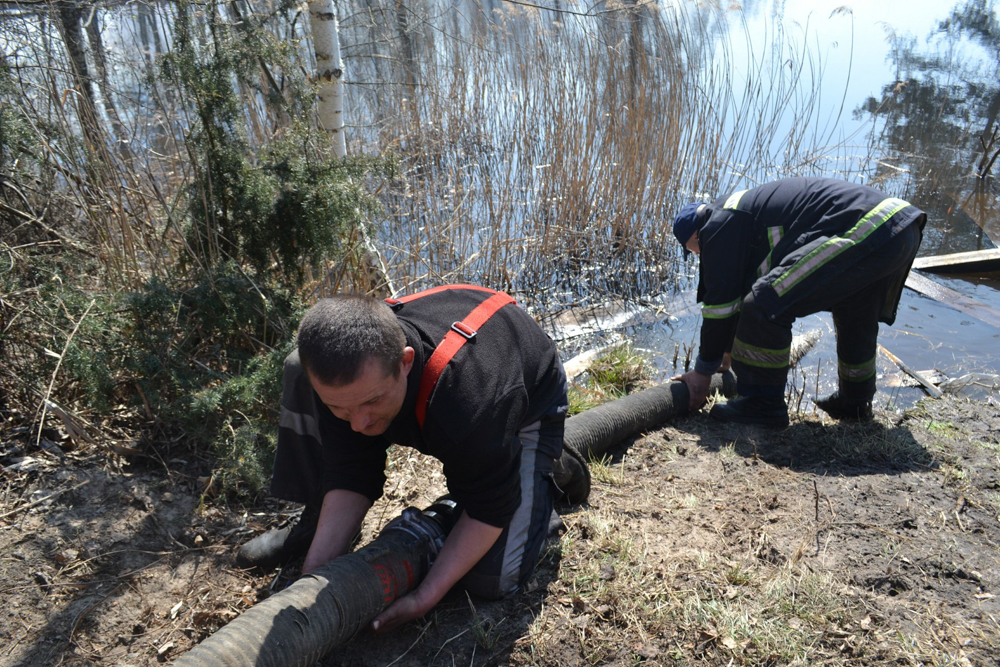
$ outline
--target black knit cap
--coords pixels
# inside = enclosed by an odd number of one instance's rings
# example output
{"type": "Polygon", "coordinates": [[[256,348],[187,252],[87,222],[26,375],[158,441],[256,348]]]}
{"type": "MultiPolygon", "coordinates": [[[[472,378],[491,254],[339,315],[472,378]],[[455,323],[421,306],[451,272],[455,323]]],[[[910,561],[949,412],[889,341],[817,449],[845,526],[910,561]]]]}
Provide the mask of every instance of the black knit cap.
{"type": "Polygon", "coordinates": [[[687,242],[696,231],[700,228],[701,222],[701,216],[698,215],[698,210],[704,204],[697,202],[693,202],[684,205],[676,217],[673,224],[673,233],[681,245],[684,249],[684,256],[687,257],[690,253],[686,246],[687,242]]]}

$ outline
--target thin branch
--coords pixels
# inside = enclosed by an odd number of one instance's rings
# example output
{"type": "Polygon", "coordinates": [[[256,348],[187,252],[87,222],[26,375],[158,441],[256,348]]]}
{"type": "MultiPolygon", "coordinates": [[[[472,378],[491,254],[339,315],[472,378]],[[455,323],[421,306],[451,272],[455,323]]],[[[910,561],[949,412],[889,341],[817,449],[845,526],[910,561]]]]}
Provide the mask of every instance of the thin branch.
{"type": "Polygon", "coordinates": [[[0,515],[0,519],[4,519],[23,510],[26,510],[51,500],[63,494],[77,489],[89,483],[91,481],[88,479],[72,487],[57,491],[49,495],[8,511],[0,515]]]}
{"type": "Polygon", "coordinates": [[[36,440],[36,447],[40,446],[43,428],[48,405],[57,375],[69,346],[73,338],[86,317],[96,302],[96,297],[90,303],[85,311],[75,325],[72,331],[68,337],[52,375],[49,386],[43,401],[41,417],[40,416],[38,434],[36,440]]]}
{"type": "Polygon", "coordinates": [[[518,5],[556,13],[585,17],[595,17],[607,14],[623,12],[624,11],[629,11],[633,8],[626,8],[626,7],[596,11],[589,10],[585,12],[578,12],[566,9],[561,9],[525,2],[518,0],[502,0],[510,4],[518,5]]]}

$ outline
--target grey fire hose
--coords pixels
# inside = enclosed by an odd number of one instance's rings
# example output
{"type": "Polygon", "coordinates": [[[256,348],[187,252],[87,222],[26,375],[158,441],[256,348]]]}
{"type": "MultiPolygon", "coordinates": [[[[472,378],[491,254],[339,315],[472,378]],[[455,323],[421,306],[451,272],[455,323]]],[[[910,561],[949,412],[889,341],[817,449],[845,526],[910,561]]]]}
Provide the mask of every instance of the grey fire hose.
{"type": "Polygon", "coordinates": [[[377,538],[360,550],[334,559],[278,593],[251,608],[172,663],[180,667],[290,667],[298,665],[310,667],[332,650],[355,636],[396,599],[414,589],[427,573],[445,538],[457,519],[453,501],[443,498],[422,512],[410,507],[386,526],[377,538]]]}
{"type": "MultiPolygon", "coordinates": [[[[257,604],[175,661],[176,667],[312,667],[319,659],[366,628],[372,620],[395,600],[414,589],[424,577],[457,517],[452,516],[447,501],[440,501],[422,512],[410,507],[391,523],[366,547],[333,560],[295,582],[292,586],[257,604]]],[[[687,412],[688,394],[685,384],[676,382],[642,391],[588,410],[567,420],[564,444],[586,455],[598,456],[619,441],[687,412]]],[[[736,379],[729,373],[713,378],[713,389],[732,394],[736,379]]]]}
{"type": "MultiPolygon", "coordinates": [[[[573,448],[585,457],[597,459],[610,448],[626,439],[688,412],[689,394],[686,384],[678,381],[655,386],[581,412],[567,420],[565,425],[564,446],[573,448]]],[[[709,393],[718,392],[728,397],[735,394],[736,379],[730,370],[713,376],[709,393]]]]}
{"type": "MultiPolygon", "coordinates": [[[[689,394],[687,387],[683,382],[672,382],[652,387],[581,412],[566,421],[564,446],[572,447],[586,458],[597,459],[613,446],[632,436],[655,427],[688,412],[689,394]]],[[[820,331],[810,331],[794,337],[790,347],[789,367],[795,367],[805,354],[815,346],[821,336],[820,331]]],[[[709,392],[710,396],[716,392],[728,398],[736,394],[736,378],[731,370],[712,376],[709,392]]]]}

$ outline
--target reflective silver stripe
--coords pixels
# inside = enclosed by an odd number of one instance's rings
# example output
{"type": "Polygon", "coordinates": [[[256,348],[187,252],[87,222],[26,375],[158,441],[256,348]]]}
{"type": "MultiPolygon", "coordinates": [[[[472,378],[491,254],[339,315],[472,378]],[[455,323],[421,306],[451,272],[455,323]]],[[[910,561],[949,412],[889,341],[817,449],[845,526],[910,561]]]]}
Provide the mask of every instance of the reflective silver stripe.
{"type": "Polygon", "coordinates": [[[538,420],[520,429],[517,435],[521,445],[520,470],[521,502],[508,527],[508,534],[501,565],[499,587],[501,594],[513,592],[518,586],[525,548],[528,542],[535,499],[535,473],[541,421],[538,420]]]}
{"type": "Polygon", "coordinates": [[[736,209],[738,205],[741,198],[748,190],[743,190],[734,193],[729,196],[726,201],[723,207],[725,209],[736,209]]]}
{"type": "Polygon", "coordinates": [[[736,338],[734,342],[732,352],[733,359],[738,359],[748,365],[763,368],[783,368],[789,365],[790,346],[783,349],[769,349],[747,344],[736,338]]]}
{"type": "Polygon", "coordinates": [[[842,236],[831,238],[800,260],[773,283],[773,288],[779,297],[783,295],[824,265],[865,239],[896,213],[910,204],[898,198],[887,198],[870,211],[852,228],[842,236]]]}
{"type": "Polygon", "coordinates": [[[776,226],[767,228],[768,238],[770,249],[773,250],[783,237],[784,229],[780,226],[776,226]]]}
{"type": "Polygon", "coordinates": [[[313,415],[301,413],[293,412],[282,406],[281,411],[279,425],[281,427],[289,429],[301,436],[309,436],[320,442],[320,435],[317,421],[313,415]]]}
{"type": "Polygon", "coordinates": [[[841,379],[854,382],[860,382],[868,380],[876,374],[876,359],[874,356],[871,360],[860,364],[848,364],[842,361],[838,361],[838,374],[841,379]]]}
{"type": "Polygon", "coordinates": [[[716,305],[709,305],[707,304],[702,307],[702,316],[706,319],[726,319],[738,313],[740,309],[741,299],[737,299],[726,304],[716,305]]]}
{"type": "Polygon", "coordinates": [[[767,228],[767,238],[769,243],[770,251],[757,269],[757,277],[760,277],[768,273],[771,269],[771,259],[774,248],[780,241],[783,237],[784,231],[781,226],[767,228]]]}

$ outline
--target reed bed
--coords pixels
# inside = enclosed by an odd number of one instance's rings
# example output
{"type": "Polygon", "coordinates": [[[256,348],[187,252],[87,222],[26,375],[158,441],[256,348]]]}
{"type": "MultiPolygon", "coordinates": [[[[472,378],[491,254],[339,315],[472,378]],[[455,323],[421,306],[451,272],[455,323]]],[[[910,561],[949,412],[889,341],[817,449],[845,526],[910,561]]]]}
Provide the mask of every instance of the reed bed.
{"type": "MultiPolygon", "coordinates": [[[[112,333],[127,338],[122,349],[145,349],[130,338],[149,333],[148,313],[130,324],[128,298],[144,292],[171,341],[154,352],[168,364],[165,379],[198,367],[201,387],[238,373],[250,356],[281,349],[275,334],[294,330],[293,306],[339,290],[387,295],[447,282],[479,283],[510,291],[551,329],[560,313],[649,302],[669,312],[669,293],[692,285],[691,264],[683,265],[669,226],[678,205],[787,174],[856,172],[868,163],[830,130],[817,96],[824,65],[808,45],[808,32],[752,35],[738,13],[718,7],[641,2],[551,5],[553,10],[492,0],[341,0],[337,5],[345,63],[348,154],[357,158],[394,156],[401,168],[396,178],[371,172],[338,180],[340,190],[314,188],[315,197],[377,195],[381,210],[357,204],[339,209],[349,221],[300,219],[280,231],[260,228],[289,222],[242,210],[310,183],[275,180],[288,163],[325,164],[331,149],[314,130],[312,80],[314,56],[302,8],[268,0],[249,2],[154,2],[48,5],[26,2],[0,4],[0,127],[20,139],[0,141],[0,232],[11,269],[0,276],[6,377],[26,405],[37,404],[53,376],[51,350],[62,350],[94,298],[98,303],[74,343],[85,371],[102,368],[85,360],[110,348],[112,333]],[[248,216],[266,241],[308,225],[334,228],[335,243],[321,253],[308,252],[281,284],[266,283],[284,264],[279,245],[264,267],[253,244],[219,221],[248,216]],[[225,336],[226,321],[203,324],[205,341],[164,310],[182,306],[185,313],[231,315],[249,329],[225,336]],[[161,305],[157,280],[173,290],[161,305]],[[212,154],[216,140],[227,141],[227,152],[212,154]]],[[[126,389],[150,374],[116,368],[117,356],[94,384],[117,405],[126,389]]],[[[83,402],[73,365],[66,364],[51,391],[63,403],[83,402]]],[[[160,412],[143,402],[138,408],[146,417],[160,412]]]]}
{"type": "MultiPolygon", "coordinates": [[[[676,288],[685,277],[669,228],[678,204],[788,174],[845,172],[857,168],[830,126],[818,130],[820,109],[817,91],[823,67],[804,42],[782,32],[764,36],[762,48],[748,36],[746,45],[733,45],[727,21],[737,17],[714,7],[675,7],[644,3],[608,4],[586,16],[490,2],[427,4],[423,14],[412,7],[404,22],[417,36],[396,52],[396,87],[352,89],[352,113],[359,122],[353,144],[362,151],[394,150],[403,158],[403,177],[385,189],[386,217],[378,226],[379,243],[396,291],[406,291],[441,282],[481,282],[513,291],[542,310],[615,298],[638,299],[676,288]]],[[[389,44],[401,23],[385,10],[374,23],[370,14],[352,14],[342,24],[349,71],[359,80],[386,75],[384,64],[351,44],[389,44]]],[[[571,3],[565,8],[585,12],[587,7],[571,3]]]]}
{"type": "MultiPolygon", "coordinates": [[[[594,6],[566,3],[562,12],[500,2],[359,0],[338,3],[347,74],[349,152],[356,154],[397,154],[403,162],[403,177],[378,187],[387,213],[353,242],[381,256],[390,289],[345,273],[344,251],[326,291],[350,286],[399,292],[446,281],[480,282],[511,290],[541,309],[616,296],[636,299],[676,287],[682,275],[668,227],[678,204],[785,174],[845,171],[843,148],[821,131],[817,91],[823,67],[802,37],[779,32],[734,44],[730,24],[741,15],[718,8],[635,2],[594,6]]],[[[191,189],[201,166],[189,142],[197,107],[159,67],[174,45],[178,6],[164,3],[113,5],[95,11],[89,24],[105,35],[98,49],[91,40],[89,91],[74,85],[72,49],[65,49],[54,17],[35,5],[12,3],[2,16],[5,61],[19,80],[18,108],[39,136],[53,135],[41,145],[53,176],[29,195],[52,202],[38,217],[87,246],[102,265],[105,285],[129,289],[176,266],[178,255],[199,250],[183,246],[190,198],[210,196],[191,189]]],[[[311,71],[312,57],[305,17],[269,1],[230,5],[194,4],[185,9],[197,18],[202,49],[212,42],[211,16],[240,30],[245,16],[255,15],[287,57],[282,63],[260,61],[259,86],[234,81],[243,104],[240,130],[251,160],[258,160],[269,143],[287,131],[297,110],[273,101],[292,87],[309,83],[298,74],[311,71]]],[[[362,272],[365,261],[348,262],[349,274],[362,272]]],[[[222,251],[205,238],[209,258],[222,251]]],[[[322,145],[303,147],[322,155],[322,145]]]]}

